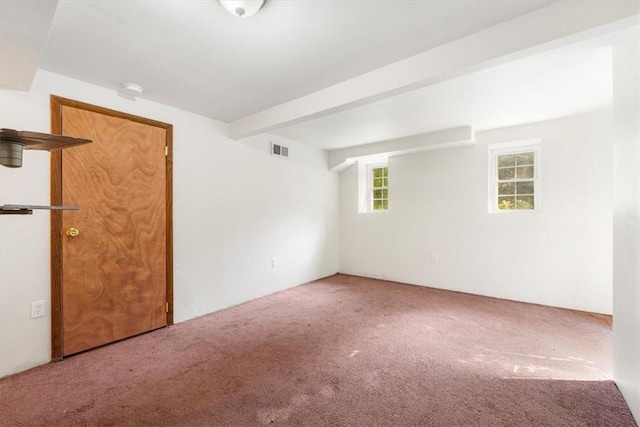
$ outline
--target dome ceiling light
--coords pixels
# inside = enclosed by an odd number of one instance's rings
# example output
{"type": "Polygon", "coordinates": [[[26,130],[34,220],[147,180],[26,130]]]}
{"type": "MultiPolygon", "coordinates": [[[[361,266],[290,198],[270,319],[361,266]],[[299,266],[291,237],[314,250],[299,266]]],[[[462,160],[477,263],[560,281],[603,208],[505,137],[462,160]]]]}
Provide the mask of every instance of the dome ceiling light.
{"type": "Polygon", "coordinates": [[[244,18],[248,18],[254,15],[261,9],[265,2],[265,0],[219,0],[222,5],[228,12],[237,17],[244,18]]]}
{"type": "Polygon", "coordinates": [[[122,86],[125,93],[129,95],[134,97],[139,96],[143,94],[143,88],[139,85],[132,83],[124,83],[122,86]]]}

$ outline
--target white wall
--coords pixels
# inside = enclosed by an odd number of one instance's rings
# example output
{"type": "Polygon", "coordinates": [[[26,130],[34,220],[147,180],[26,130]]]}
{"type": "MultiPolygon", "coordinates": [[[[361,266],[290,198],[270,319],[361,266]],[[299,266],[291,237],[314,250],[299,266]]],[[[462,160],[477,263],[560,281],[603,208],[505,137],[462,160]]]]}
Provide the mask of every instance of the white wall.
{"type": "Polygon", "coordinates": [[[353,166],[340,174],[340,272],[522,301],[609,314],[612,310],[612,169],[611,112],[600,113],[478,133],[475,146],[455,148],[389,158],[390,211],[386,212],[357,213],[357,167],[353,166]],[[488,144],[534,138],[542,138],[542,212],[488,213],[488,144]],[[438,256],[438,263],[431,262],[431,253],[438,256]]]}
{"type": "MultiPolygon", "coordinates": [[[[335,273],[338,266],[338,176],[326,170],[326,152],[268,135],[260,135],[238,143],[227,138],[227,125],[201,116],[144,100],[129,101],[109,90],[39,70],[30,93],[2,90],[0,94],[0,127],[46,132],[50,130],[49,94],[54,94],[174,124],[174,267],[175,321],[179,322],[251,299],[335,273]],[[273,139],[290,146],[290,158],[286,160],[269,156],[269,142],[273,139]],[[271,268],[271,258],[276,258],[276,268],[271,268]]],[[[46,300],[49,314],[50,304],[49,213],[35,211],[32,216],[0,216],[0,377],[50,361],[50,317],[30,319],[30,301],[46,300]]],[[[44,152],[25,151],[24,166],[19,169],[0,168],[0,203],[49,204],[49,154],[44,152]]]]}
{"type": "Polygon", "coordinates": [[[613,53],[613,68],[614,86],[613,91],[615,142],[614,157],[613,287],[614,315],[613,329],[614,351],[614,378],[636,419],[640,421],[640,76],[640,28],[636,27],[616,35],[613,53]]]}

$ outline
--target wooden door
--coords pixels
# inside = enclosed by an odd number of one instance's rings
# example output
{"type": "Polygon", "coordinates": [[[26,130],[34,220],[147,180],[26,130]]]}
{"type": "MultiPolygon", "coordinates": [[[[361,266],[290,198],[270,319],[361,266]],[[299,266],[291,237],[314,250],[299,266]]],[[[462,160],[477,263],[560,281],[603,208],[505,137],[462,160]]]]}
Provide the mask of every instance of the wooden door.
{"type": "Polygon", "coordinates": [[[51,229],[60,250],[59,261],[60,293],[58,302],[61,324],[54,325],[54,332],[61,329],[62,342],[54,343],[54,359],[72,354],[166,326],[169,302],[168,277],[170,203],[167,150],[171,126],[83,104],[52,98],[52,110],[59,113],[59,134],[92,139],[91,144],[62,151],[59,155],[60,174],[61,205],[79,205],[80,211],[63,211],[51,229]]]}

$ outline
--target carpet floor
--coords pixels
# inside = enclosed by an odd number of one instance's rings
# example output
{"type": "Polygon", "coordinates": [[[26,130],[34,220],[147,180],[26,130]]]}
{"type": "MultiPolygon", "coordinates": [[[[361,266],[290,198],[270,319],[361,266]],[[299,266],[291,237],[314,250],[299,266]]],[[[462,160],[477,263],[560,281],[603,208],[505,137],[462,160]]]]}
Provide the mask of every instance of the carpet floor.
{"type": "Polygon", "coordinates": [[[0,380],[0,426],[260,426],[265,425],[310,426],[637,426],[611,375],[611,329],[608,318],[585,313],[343,275],[337,275],[65,359],[0,380]]]}

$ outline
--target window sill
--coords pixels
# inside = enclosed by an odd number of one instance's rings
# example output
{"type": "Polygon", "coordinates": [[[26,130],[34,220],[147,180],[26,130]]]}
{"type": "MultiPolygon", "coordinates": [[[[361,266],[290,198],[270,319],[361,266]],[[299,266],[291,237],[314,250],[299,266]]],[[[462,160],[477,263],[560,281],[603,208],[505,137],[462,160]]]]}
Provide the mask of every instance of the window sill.
{"type": "Polygon", "coordinates": [[[531,209],[527,210],[523,209],[521,210],[489,210],[488,214],[489,213],[494,214],[534,214],[540,213],[543,211],[540,209],[531,209]]]}

